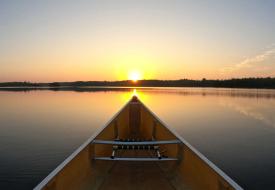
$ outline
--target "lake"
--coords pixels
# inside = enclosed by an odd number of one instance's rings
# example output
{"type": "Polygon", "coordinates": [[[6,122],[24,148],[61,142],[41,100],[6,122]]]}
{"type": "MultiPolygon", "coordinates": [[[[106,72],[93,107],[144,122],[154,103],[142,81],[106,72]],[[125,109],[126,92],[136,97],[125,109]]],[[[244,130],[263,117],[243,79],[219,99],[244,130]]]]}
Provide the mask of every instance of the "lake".
{"type": "Polygon", "coordinates": [[[275,189],[274,181],[275,177],[275,90],[237,89],[193,88],[85,88],[74,90],[67,89],[55,90],[42,89],[38,90],[26,89],[7,89],[0,89],[0,189],[32,189],[58,165],[105,123],[135,94],[165,123],[176,131],[191,144],[245,189],[275,189]]]}

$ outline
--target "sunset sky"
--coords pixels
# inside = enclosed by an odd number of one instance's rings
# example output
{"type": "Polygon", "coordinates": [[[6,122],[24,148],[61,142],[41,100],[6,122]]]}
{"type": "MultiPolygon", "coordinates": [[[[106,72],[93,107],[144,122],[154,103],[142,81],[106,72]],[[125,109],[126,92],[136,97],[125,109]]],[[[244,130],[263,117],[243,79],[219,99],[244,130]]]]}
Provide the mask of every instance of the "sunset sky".
{"type": "Polygon", "coordinates": [[[42,1],[36,0],[0,0],[0,81],[28,81],[37,82],[91,80],[125,80],[133,76],[146,79],[178,79],[182,78],[199,79],[203,78],[218,79],[241,77],[275,76],[275,1],[271,0],[143,0],[77,0],[73,1],[49,0],[42,1]]]}

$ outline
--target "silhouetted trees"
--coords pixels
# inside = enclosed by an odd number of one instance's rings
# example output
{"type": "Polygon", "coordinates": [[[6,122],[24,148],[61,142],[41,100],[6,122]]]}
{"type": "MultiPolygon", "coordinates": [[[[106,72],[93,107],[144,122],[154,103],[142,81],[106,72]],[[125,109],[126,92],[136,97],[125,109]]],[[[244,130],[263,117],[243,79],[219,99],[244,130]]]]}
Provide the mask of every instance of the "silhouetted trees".
{"type": "Polygon", "coordinates": [[[51,88],[72,87],[81,87],[104,86],[108,86],[112,87],[124,86],[128,87],[132,86],[143,87],[213,87],[236,88],[260,88],[275,89],[275,78],[243,78],[239,79],[219,80],[208,80],[204,78],[201,80],[191,80],[187,79],[173,80],[142,80],[135,82],[135,83],[129,80],[121,81],[87,81],[65,82],[41,83],[19,82],[10,82],[0,83],[0,87],[30,87],[34,88],[47,87],[51,88]]]}

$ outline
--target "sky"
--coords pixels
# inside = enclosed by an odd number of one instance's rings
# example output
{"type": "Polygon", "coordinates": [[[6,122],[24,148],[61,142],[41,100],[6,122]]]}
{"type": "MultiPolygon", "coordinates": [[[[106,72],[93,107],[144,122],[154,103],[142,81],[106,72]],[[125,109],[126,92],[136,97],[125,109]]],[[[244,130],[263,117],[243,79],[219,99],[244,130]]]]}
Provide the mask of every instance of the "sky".
{"type": "Polygon", "coordinates": [[[0,0],[0,82],[13,81],[47,82],[56,81],[103,80],[126,80],[132,77],[143,79],[180,79],[184,78],[195,79],[222,79],[246,77],[275,77],[275,1],[271,0],[135,0],[43,0],[0,0]]]}

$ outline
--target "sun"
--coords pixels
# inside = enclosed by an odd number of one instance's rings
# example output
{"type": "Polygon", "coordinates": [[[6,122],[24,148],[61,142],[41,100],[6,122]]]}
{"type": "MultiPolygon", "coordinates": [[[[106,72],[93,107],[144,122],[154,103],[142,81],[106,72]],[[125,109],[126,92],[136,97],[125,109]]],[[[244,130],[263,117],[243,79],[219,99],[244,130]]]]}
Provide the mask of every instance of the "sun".
{"type": "Polygon", "coordinates": [[[131,71],[129,74],[128,78],[130,78],[128,79],[133,81],[134,82],[138,82],[136,81],[141,80],[141,73],[138,71],[131,71]]]}

